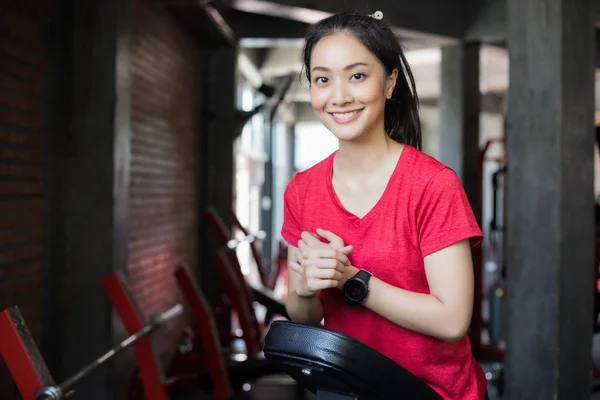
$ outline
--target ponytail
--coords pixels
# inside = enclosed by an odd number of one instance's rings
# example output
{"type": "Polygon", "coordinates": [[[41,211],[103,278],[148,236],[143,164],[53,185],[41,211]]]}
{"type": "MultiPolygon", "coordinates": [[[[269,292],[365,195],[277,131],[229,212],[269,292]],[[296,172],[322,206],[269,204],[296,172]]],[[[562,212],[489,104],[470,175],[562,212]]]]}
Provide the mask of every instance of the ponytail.
{"type": "Polygon", "coordinates": [[[397,142],[411,146],[421,150],[422,144],[422,134],[418,106],[418,98],[415,85],[414,78],[403,53],[398,45],[399,51],[399,59],[403,68],[399,68],[399,75],[391,97],[385,103],[384,122],[385,130],[389,137],[397,142]]]}

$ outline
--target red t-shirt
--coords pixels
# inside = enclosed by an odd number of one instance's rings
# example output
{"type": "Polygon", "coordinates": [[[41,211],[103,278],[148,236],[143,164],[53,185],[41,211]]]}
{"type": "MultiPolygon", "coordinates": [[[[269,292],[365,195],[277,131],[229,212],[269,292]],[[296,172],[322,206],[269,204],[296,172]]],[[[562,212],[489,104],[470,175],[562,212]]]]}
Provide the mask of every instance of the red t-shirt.
{"type": "MultiPolygon", "coordinates": [[[[296,174],[284,192],[284,221],[281,235],[290,245],[297,246],[302,231],[315,232],[317,228],[329,230],[342,238],[345,244],[354,246],[350,258],[353,265],[367,270],[386,283],[414,292],[429,293],[423,259],[428,255],[465,239],[470,239],[473,247],[481,242],[482,235],[461,183],[454,172],[433,158],[409,146],[405,146],[396,167],[380,200],[363,218],[358,218],[346,210],[337,198],[331,181],[334,153],[311,168],[296,174]]],[[[446,400],[479,400],[485,398],[486,381],[482,368],[473,357],[468,336],[454,344],[402,328],[365,307],[350,308],[345,305],[343,294],[339,289],[321,290],[320,297],[323,303],[325,327],[348,335],[366,344],[395,361],[431,386],[446,400]]]]}

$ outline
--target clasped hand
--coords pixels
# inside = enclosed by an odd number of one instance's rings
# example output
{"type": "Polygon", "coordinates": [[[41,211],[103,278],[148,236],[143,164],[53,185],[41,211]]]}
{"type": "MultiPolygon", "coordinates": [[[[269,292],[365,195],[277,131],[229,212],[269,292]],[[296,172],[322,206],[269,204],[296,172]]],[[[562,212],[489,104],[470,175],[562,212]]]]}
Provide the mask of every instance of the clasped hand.
{"type": "Polygon", "coordinates": [[[302,276],[301,282],[296,291],[299,297],[313,297],[317,295],[320,290],[330,288],[341,288],[345,282],[346,272],[346,268],[351,265],[348,256],[354,248],[350,245],[345,247],[343,240],[338,236],[329,231],[318,229],[316,231],[318,235],[326,239],[329,243],[322,242],[317,235],[307,232],[301,233],[301,239],[298,243],[298,248],[296,256],[296,262],[290,262],[290,268],[302,276]]]}

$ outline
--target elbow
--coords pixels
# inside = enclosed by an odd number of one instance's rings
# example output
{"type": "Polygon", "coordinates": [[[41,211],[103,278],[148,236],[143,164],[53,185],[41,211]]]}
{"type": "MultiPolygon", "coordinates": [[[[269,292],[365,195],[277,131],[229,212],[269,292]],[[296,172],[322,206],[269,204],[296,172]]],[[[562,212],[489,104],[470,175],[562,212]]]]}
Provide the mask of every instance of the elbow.
{"type": "Polygon", "coordinates": [[[299,317],[297,312],[296,314],[296,310],[295,308],[290,306],[290,301],[286,302],[286,311],[290,321],[295,322],[299,322],[300,318],[299,317]]]}
{"type": "Polygon", "coordinates": [[[450,343],[456,343],[462,340],[467,334],[469,328],[470,322],[469,320],[465,321],[461,321],[455,318],[446,325],[446,329],[442,332],[441,339],[450,343]]]}
{"type": "Polygon", "coordinates": [[[320,320],[309,315],[297,313],[296,314],[288,312],[289,320],[291,322],[308,325],[316,325],[320,323],[320,320]]]}
{"type": "Polygon", "coordinates": [[[295,323],[311,325],[316,325],[320,323],[322,319],[322,316],[316,315],[317,313],[312,312],[309,310],[303,310],[298,307],[294,306],[293,302],[288,301],[286,304],[286,311],[290,321],[295,323]]]}
{"type": "Polygon", "coordinates": [[[449,333],[444,335],[441,339],[449,343],[456,343],[463,339],[466,334],[466,332],[465,332],[461,334],[457,334],[449,333]]]}
{"type": "Polygon", "coordinates": [[[286,310],[289,318],[289,321],[297,323],[304,323],[302,316],[300,314],[296,313],[294,309],[287,308],[286,310]]]}

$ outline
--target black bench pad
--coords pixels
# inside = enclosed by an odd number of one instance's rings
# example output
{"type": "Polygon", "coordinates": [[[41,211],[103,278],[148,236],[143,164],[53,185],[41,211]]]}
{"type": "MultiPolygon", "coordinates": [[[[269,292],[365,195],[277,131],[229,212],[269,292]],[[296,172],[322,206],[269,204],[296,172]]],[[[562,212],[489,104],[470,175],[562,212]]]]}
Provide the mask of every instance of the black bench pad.
{"type": "Polygon", "coordinates": [[[348,336],[321,327],[301,324],[287,321],[275,321],[271,326],[265,339],[264,354],[267,359],[282,365],[284,371],[313,393],[320,389],[353,395],[360,399],[378,400],[420,399],[424,400],[441,398],[435,391],[418,378],[389,358],[357,340],[348,336]]]}

